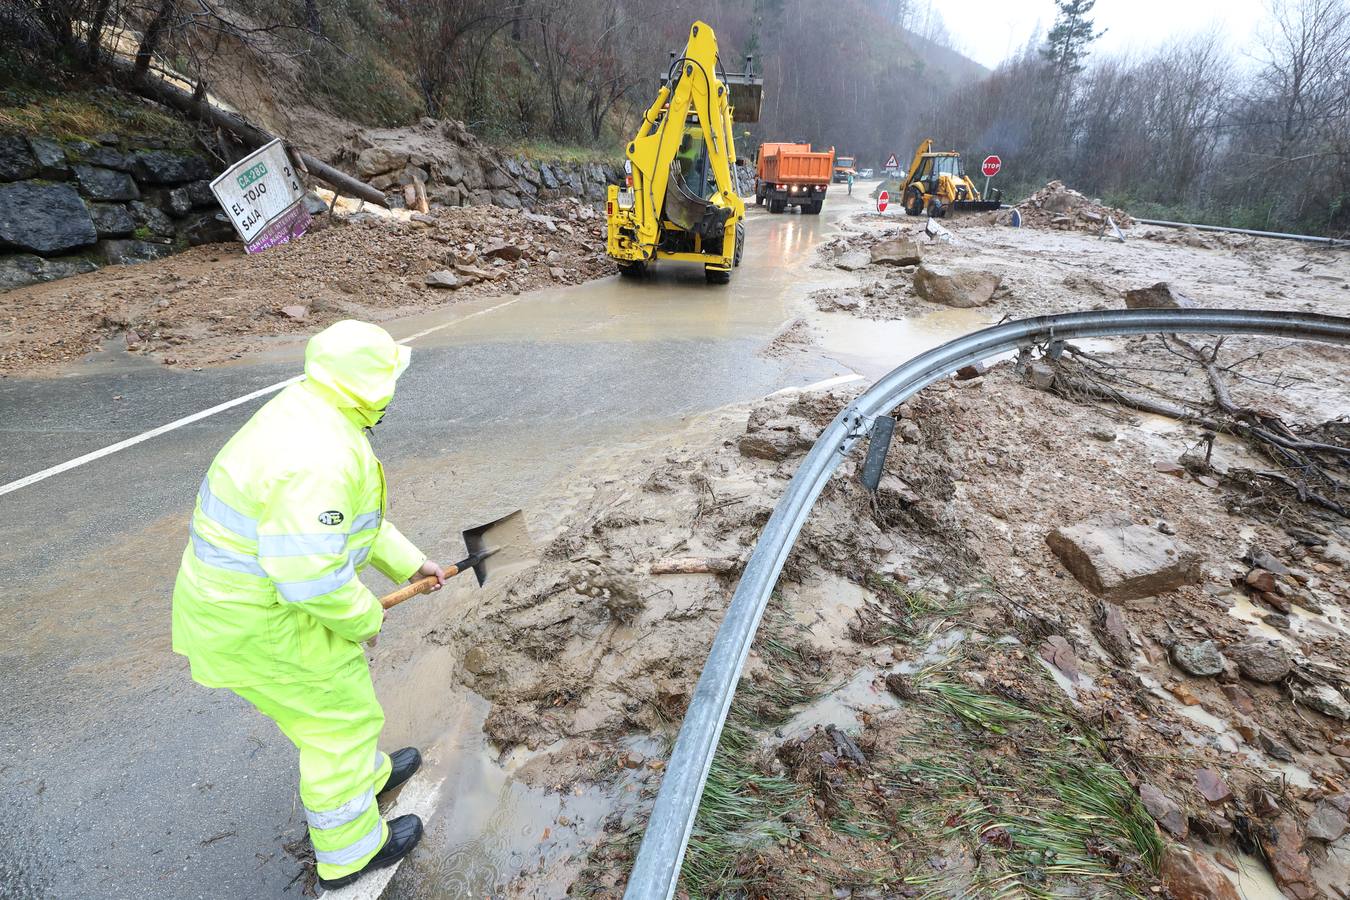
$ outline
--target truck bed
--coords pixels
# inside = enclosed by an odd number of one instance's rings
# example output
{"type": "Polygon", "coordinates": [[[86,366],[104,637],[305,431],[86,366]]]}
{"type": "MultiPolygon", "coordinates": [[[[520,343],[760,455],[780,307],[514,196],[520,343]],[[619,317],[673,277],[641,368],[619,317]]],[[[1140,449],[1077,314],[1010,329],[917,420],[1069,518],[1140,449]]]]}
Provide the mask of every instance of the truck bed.
{"type": "Polygon", "coordinates": [[[815,152],[790,145],[781,145],[771,151],[761,154],[761,178],[766,181],[787,184],[827,184],[830,180],[835,155],[831,151],[815,152]]]}

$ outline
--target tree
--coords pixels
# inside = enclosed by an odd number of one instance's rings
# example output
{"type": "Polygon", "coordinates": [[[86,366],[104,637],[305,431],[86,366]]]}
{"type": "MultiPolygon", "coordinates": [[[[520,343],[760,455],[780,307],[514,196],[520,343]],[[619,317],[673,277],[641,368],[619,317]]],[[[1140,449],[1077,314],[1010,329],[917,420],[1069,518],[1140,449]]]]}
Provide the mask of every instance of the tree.
{"type": "Polygon", "coordinates": [[[1067,79],[1083,70],[1088,46],[1105,33],[1105,29],[1099,32],[1095,31],[1093,21],[1088,17],[1095,4],[1095,0],[1054,0],[1058,10],[1055,23],[1048,33],[1045,46],[1040,53],[1051,64],[1057,84],[1061,84],[1067,79]]]}

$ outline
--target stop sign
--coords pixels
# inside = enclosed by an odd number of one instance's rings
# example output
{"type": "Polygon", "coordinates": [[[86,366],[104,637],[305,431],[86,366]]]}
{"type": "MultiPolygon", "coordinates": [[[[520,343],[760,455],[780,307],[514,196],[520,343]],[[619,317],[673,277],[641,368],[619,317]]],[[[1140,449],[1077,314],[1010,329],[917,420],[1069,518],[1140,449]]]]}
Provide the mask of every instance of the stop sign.
{"type": "Polygon", "coordinates": [[[990,177],[997,175],[1001,168],[1001,160],[999,156],[995,155],[990,155],[984,159],[981,170],[983,175],[990,177]]]}
{"type": "Polygon", "coordinates": [[[877,209],[879,213],[884,213],[888,206],[889,202],[889,192],[883,189],[879,194],[877,200],[877,209]]]}

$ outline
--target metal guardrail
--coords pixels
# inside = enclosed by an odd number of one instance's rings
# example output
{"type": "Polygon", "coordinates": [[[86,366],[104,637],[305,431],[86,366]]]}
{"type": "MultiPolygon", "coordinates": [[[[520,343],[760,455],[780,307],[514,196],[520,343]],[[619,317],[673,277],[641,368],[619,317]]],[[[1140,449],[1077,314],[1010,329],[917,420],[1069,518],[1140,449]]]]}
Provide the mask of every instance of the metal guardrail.
{"type": "Polygon", "coordinates": [[[1134,218],[1135,223],[1150,225],[1181,228],[1192,228],[1197,230],[1239,234],[1323,244],[1333,247],[1343,247],[1350,248],[1350,240],[1310,235],[1274,232],[1230,227],[1161,220],[1134,218]]]}
{"type": "Polygon", "coordinates": [[[1155,333],[1263,334],[1350,344],[1350,318],[1292,312],[1190,309],[1099,311],[1035,317],[1002,324],[958,338],[909,360],[872,385],[829,424],[802,462],[767,523],[746,566],[693,693],[626,888],[625,900],[668,900],[673,896],[698,805],[739,678],[769,597],[802,524],[830,476],[860,440],[869,434],[874,421],[926,386],[962,367],[1023,346],[1069,339],[1155,333]]]}

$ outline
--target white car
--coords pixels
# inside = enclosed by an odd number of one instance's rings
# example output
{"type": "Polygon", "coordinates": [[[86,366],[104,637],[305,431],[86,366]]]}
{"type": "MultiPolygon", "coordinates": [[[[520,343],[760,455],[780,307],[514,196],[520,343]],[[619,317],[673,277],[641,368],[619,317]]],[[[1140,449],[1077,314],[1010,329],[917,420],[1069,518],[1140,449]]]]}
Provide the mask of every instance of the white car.
{"type": "Polygon", "coordinates": [[[859,177],[864,178],[870,178],[874,177],[874,170],[870,168],[864,168],[859,172],[859,177]]]}

